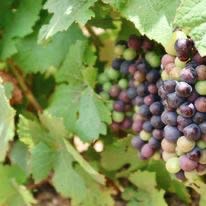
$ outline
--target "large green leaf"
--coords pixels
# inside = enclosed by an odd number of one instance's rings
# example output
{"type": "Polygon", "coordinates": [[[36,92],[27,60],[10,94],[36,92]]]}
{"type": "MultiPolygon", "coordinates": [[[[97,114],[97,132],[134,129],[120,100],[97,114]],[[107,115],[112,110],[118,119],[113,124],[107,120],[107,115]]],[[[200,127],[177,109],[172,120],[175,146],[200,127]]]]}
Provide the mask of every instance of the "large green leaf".
{"type": "Polygon", "coordinates": [[[107,128],[107,124],[111,123],[111,119],[110,112],[108,108],[98,96],[89,88],[83,91],[80,101],[79,114],[79,118],[77,121],[76,125],[77,133],[81,138],[82,140],[86,141],[90,141],[98,138],[100,134],[106,134],[107,128]]]}
{"type": "Polygon", "coordinates": [[[35,202],[32,196],[28,190],[22,185],[21,184],[25,183],[26,179],[25,175],[19,167],[12,165],[14,166],[6,166],[0,165],[0,180],[1,178],[0,185],[0,205],[11,206],[30,206],[35,202]]]}
{"type": "Polygon", "coordinates": [[[30,0],[22,0],[14,13],[11,7],[9,11],[11,14],[8,19],[9,20],[5,19],[6,25],[4,25],[4,28],[3,39],[0,46],[0,57],[4,59],[11,56],[12,55],[17,52],[17,50],[15,46],[15,38],[21,38],[33,32],[33,27],[38,19],[39,17],[39,13],[41,9],[42,0],[34,0],[36,1],[30,0]]]}
{"type": "Polygon", "coordinates": [[[25,38],[18,42],[17,46],[18,52],[14,57],[14,58],[16,62],[21,68],[24,72],[28,73],[45,72],[51,68],[58,68],[61,64],[65,57],[70,47],[70,45],[75,43],[75,41],[83,38],[82,32],[76,24],[73,24],[68,31],[64,32],[61,33],[55,36],[51,41],[44,45],[38,45],[37,42],[37,36],[38,35],[34,34],[25,38]]]}
{"type": "Polygon", "coordinates": [[[176,11],[177,8],[180,2],[180,0],[172,0],[174,1],[166,0],[132,0],[128,1],[114,0],[104,0],[104,2],[112,4],[113,6],[117,8],[123,16],[133,22],[138,30],[139,30],[141,34],[145,34],[146,35],[151,39],[153,39],[165,46],[170,37],[173,31],[172,24],[176,11]]]}
{"type": "Polygon", "coordinates": [[[137,203],[137,205],[139,201],[141,204],[141,206],[154,206],[158,205],[159,206],[165,206],[167,205],[164,199],[164,190],[159,190],[156,188],[157,186],[155,174],[154,172],[142,171],[138,171],[134,173],[132,173],[129,178],[129,179],[138,189],[136,193],[135,198],[137,203]]]}
{"type": "Polygon", "coordinates": [[[15,129],[14,123],[14,119],[15,113],[14,109],[10,106],[8,99],[6,97],[4,88],[1,83],[0,86],[0,95],[1,99],[0,104],[0,161],[4,161],[6,154],[7,151],[9,147],[9,141],[13,140],[14,134],[14,127],[15,129]]]}
{"type": "Polygon", "coordinates": [[[77,22],[83,24],[84,24],[93,16],[93,12],[90,9],[94,4],[96,0],[77,0],[79,1],[73,0],[58,0],[60,1],[52,0],[47,0],[46,5],[45,3],[44,8],[48,10],[48,12],[53,14],[53,15],[49,23],[49,24],[43,26],[40,31],[39,36],[39,40],[45,40],[51,37],[55,34],[60,31],[63,31],[69,28],[69,27],[73,22],[77,22]]]}
{"type": "Polygon", "coordinates": [[[189,35],[195,41],[195,45],[201,55],[204,56],[206,55],[206,36],[205,32],[206,24],[206,12],[204,8],[206,8],[206,1],[202,0],[186,0],[182,1],[177,11],[175,19],[174,25],[181,29],[189,35]]]}

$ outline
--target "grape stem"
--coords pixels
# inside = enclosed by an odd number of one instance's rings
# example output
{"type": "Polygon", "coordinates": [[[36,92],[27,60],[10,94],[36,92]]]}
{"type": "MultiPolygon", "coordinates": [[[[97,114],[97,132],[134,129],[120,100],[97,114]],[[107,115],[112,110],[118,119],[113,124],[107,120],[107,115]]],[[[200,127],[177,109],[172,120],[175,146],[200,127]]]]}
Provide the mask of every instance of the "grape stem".
{"type": "Polygon", "coordinates": [[[8,59],[8,63],[11,69],[19,84],[22,90],[29,102],[36,111],[36,112],[40,112],[40,114],[43,110],[41,106],[36,99],[32,93],[32,92],[27,85],[21,71],[17,65],[10,59],[9,61],[8,59]]]}
{"type": "Polygon", "coordinates": [[[94,30],[90,25],[86,24],[85,26],[85,30],[86,29],[93,40],[93,42],[95,46],[95,47],[99,48],[97,47],[102,47],[103,45],[102,41],[100,39],[97,34],[96,34],[94,30]]]}

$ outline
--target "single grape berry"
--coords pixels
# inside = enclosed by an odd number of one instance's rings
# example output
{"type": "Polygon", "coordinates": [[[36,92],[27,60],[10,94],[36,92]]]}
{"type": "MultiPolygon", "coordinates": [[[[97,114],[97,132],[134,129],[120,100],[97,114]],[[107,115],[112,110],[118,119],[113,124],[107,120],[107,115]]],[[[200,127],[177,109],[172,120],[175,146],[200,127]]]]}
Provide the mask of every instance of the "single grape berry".
{"type": "Polygon", "coordinates": [[[195,140],[195,141],[199,139],[200,139],[201,135],[201,131],[198,125],[197,125],[193,123],[189,125],[183,129],[184,136],[191,140],[195,140]]]}
{"type": "Polygon", "coordinates": [[[176,83],[176,81],[174,80],[167,80],[163,82],[163,86],[164,90],[168,93],[171,93],[175,91],[176,83]]]}
{"type": "Polygon", "coordinates": [[[171,157],[173,158],[168,159],[166,163],[166,167],[167,171],[174,174],[180,171],[180,163],[179,158],[175,157],[171,157]]]}
{"type": "Polygon", "coordinates": [[[195,107],[197,111],[202,112],[206,112],[206,97],[200,97],[196,99],[195,102],[195,107]]]}
{"type": "Polygon", "coordinates": [[[136,136],[132,138],[131,143],[133,147],[139,150],[141,149],[146,142],[139,138],[141,137],[138,136],[136,136]]]}
{"type": "Polygon", "coordinates": [[[206,80],[202,81],[197,81],[195,84],[195,88],[198,94],[201,95],[206,95],[206,80]]]}
{"type": "Polygon", "coordinates": [[[190,96],[192,92],[192,88],[188,83],[184,82],[178,82],[175,88],[175,90],[178,96],[183,97],[188,97],[190,96]]]}
{"type": "Polygon", "coordinates": [[[198,163],[190,159],[185,155],[183,156],[181,156],[180,159],[180,165],[181,169],[188,172],[194,170],[198,165],[198,163]]]}

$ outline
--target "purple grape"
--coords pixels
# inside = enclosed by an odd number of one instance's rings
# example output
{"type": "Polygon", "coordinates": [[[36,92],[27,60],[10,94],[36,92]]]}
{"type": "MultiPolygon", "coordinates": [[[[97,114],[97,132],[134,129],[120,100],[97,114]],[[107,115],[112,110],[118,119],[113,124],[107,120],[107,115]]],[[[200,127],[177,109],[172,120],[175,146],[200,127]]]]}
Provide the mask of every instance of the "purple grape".
{"type": "Polygon", "coordinates": [[[151,94],[157,94],[158,93],[158,89],[156,85],[154,84],[149,84],[148,87],[148,92],[151,94]]]}
{"type": "Polygon", "coordinates": [[[131,143],[133,147],[139,150],[141,149],[146,142],[142,140],[139,136],[136,136],[132,138],[131,143]]]}
{"type": "Polygon", "coordinates": [[[115,98],[119,96],[120,92],[120,89],[118,85],[113,85],[110,89],[109,93],[111,97],[115,98]]]}
{"type": "Polygon", "coordinates": [[[194,102],[199,96],[199,95],[196,91],[194,88],[191,94],[187,99],[187,101],[192,102],[194,102]]]}
{"type": "Polygon", "coordinates": [[[206,112],[206,97],[200,97],[196,99],[195,102],[195,106],[197,110],[197,111],[202,112],[206,112]]]}
{"type": "Polygon", "coordinates": [[[186,118],[180,115],[178,115],[177,118],[177,123],[179,127],[177,128],[181,127],[179,128],[183,128],[180,130],[182,132],[184,128],[191,124],[192,123],[192,119],[190,118],[186,118]]]}
{"type": "Polygon", "coordinates": [[[167,99],[168,106],[171,108],[175,108],[174,109],[179,107],[184,101],[184,98],[182,98],[178,96],[177,95],[175,92],[173,93],[168,94],[167,99]]]}
{"type": "Polygon", "coordinates": [[[166,139],[172,142],[176,142],[177,139],[181,136],[182,136],[182,133],[175,127],[167,125],[167,126],[164,127],[164,135],[165,139],[166,139]]]}
{"type": "Polygon", "coordinates": [[[186,68],[182,70],[180,76],[181,80],[186,82],[190,84],[194,84],[196,82],[197,78],[197,73],[195,69],[193,68],[186,68]]]}
{"type": "Polygon", "coordinates": [[[149,106],[155,101],[157,100],[157,97],[154,95],[150,94],[144,97],[144,103],[149,106]]]}
{"type": "Polygon", "coordinates": [[[153,127],[150,121],[145,121],[143,125],[143,129],[147,132],[150,132],[148,133],[152,132],[153,128],[153,127]]]}
{"type": "Polygon", "coordinates": [[[187,154],[187,157],[192,160],[196,162],[198,162],[200,158],[201,154],[201,149],[197,147],[195,147],[192,151],[187,154]]]}
{"type": "Polygon", "coordinates": [[[134,121],[132,125],[132,130],[135,132],[140,132],[142,130],[143,122],[142,120],[137,120],[139,121],[134,121]]]}
{"type": "Polygon", "coordinates": [[[158,94],[161,98],[162,99],[164,100],[168,98],[167,97],[168,93],[164,90],[163,86],[161,85],[158,90],[158,94]]]}
{"type": "Polygon", "coordinates": [[[136,64],[132,64],[130,65],[128,70],[131,75],[134,75],[137,70],[136,64]]]}
{"type": "Polygon", "coordinates": [[[161,120],[161,116],[153,115],[155,116],[152,116],[150,120],[153,127],[157,129],[160,129],[164,127],[164,124],[161,120]]]}
{"type": "Polygon", "coordinates": [[[204,123],[199,124],[200,129],[203,134],[206,134],[206,122],[202,122],[204,123]]]}
{"type": "Polygon", "coordinates": [[[175,174],[176,178],[182,181],[186,181],[186,176],[185,178],[184,172],[185,171],[181,170],[179,172],[175,174]]]}
{"type": "Polygon", "coordinates": [[[164,124],[172,126],[176,126],[177,124],[177,114],[176,112],[164,111],[161,116],[161,118],[164,124]]]}
{"type": "Polygon", "coordinates": [[[195,141],[199,139],[200,139],[201,135],[201,131],[197,124],[192,123],[192,124],[189,125],[183,129],[184,136],[191,140],[195,140],[195,141]]]}
{"type": "Polygon", "coordinates": [[[121,128],[125,130],[128,129],[130,129],[132,126],[133,122],[131,118],[128,117],[124,119],[122,123],[121,121],[121,128]]]}
{"type": "Polygon", "coordinates": [[[175,43],[175,49],[177,53],[178,58],[182,61],[187,61],[189,59],[191,52],[191,50],[193,46],[193,42],[189,39],[178,39],[175,43]]]}
{"type": "Polygon", "coordinates": [[[121,64],[120,68],[120,72],[124,75],[127,75],[129,72],[129,66],[133,63],[130,61],[125,61],[121,64]]]}
{"type": "Polygon", "coordinates": [[[128,46],[129,48],[133,48],[134,50],[139,51],[141,50],[142,42],[142,40],[135,35],[131,35],[128,40],[128,46]]]}
{"type": "Polygon", "coordinates": [[[151,70],[148,74],[147,72],[146,78],[149,83],[154,83],[160,78],[160,74],[158,70],[151,70]]]}
{"type": "Polygon", "coordinates": [[[127,103],[131,100],[129,98],[126,90],[122,90],[119,95],[119,100],[124,101],[122,102],[127,103]]]}
{"type": "Polygon", "coordinates": [[[137,63],[139,62],[136,63],[137,70],[145,74],[146,74],[150,71],[149,70],[146,64],[146,63],[141,61],[142,62],[137,63]]]}
{"type": "Polygon", "coordinates": [[[164,90],[168,93],[171,93],[175,91],[176,83],[176,81],[174,80],[167,80],[163,82],[163,86],[164,90]]]}
{"type": "Polygon", "coordinates": [[[136,96],[133,101],[132,100],[133,105],[142,106],[140,105],[144,104],[144,98],[139,96],[136,96]]]}
{"type": "Polygon", "coordinates": [[[187,103],[183,103],[179,108],[179,111],[180,115],[184,116],[182,117],[191,118],[195,113],[195,108],[193,104],[189,102],[185,102],[187,103]]]}
{"type": "Polygon", "coordinates": [[[139,107],[139,114],[144,117],[149,117],[147,116],[151,115],[149,108],[149,106],[145,105],[143,105],[139,107]]]}
{"type": "Polygon", "coordinates": [[[148,94],[147,85],[144,83],[143,83],[139,85],[138,84],[137,91],[138,96],[144,97],[145,96],[148,94]]]}
{"type": "Polygon", "coordinates": [[[117,58],[113,60],[112,63],[112,68],[116,70],[119,70],[121,65],[122,64],[124,60],[120,58],[117,58]]]}
{"type": "Polygon", "coordinates": [[[141,154],[141,157],[145,158],[143,159],[148,159],[153,156],[153,155],[155,152],[156,151],[152,148],[151,147],[149,144],[145,144],[141,149],[140,156],[141,154]]]}
{"type": "Polygon", "coordinates": [[[151,104],[149,110],[150,108],[150,112],[154,115],[160,115],[163,111],[164,108],[161,102],[155,102],[151,104]]]}
{"type": "Polygon", "coordinates": [[[149,140],[149,142],[148,143],[151,148],[156,150],[160,148],[161,144],[160,145],[160,141],[153,137],[149,140]]]}
{"type": "Polygon", "coordinates": [[[159,129],[154,129],[152,133],[152,136],[159,140],[162,140],[164,136],[163,130],[159,129]]]}
{"type": "Polygon", "coordinates": [[[181,156],[180,159],[180,165],[181,169],[188,172],[194,170],[198,165],[198,163],[190,159],[186,156],[181,156]]]}
{"type": "Polygon", "coordinates": [[[184,82],[178,82],[176,86],[175,90],[178,96],[183,97],[188,97],[190,96],[192,92],[192,88],[188,83],[184,82]]]}
{"type": "Polygon", "coordinates": [[[131,87],[127,89],[127,96],[131,99],[135,98],[137,95],[137,93],[136,88],[132,87],[131,87]]]}
{"type": "Polygon", "coordinates": [[[193,117],[193,121],[198,124],[203,123],[205,120],[206,122],[206,114],[201,112],[196,112],[194,116],[193,117]]]}
{"type": "Polygon", "coordinates": [[[123,112],[124,110],[124,106],[125,106],[123,102],[124,101],[118,100],[114,102],[113,107],[114,110],[119,112],[123,112]]]}

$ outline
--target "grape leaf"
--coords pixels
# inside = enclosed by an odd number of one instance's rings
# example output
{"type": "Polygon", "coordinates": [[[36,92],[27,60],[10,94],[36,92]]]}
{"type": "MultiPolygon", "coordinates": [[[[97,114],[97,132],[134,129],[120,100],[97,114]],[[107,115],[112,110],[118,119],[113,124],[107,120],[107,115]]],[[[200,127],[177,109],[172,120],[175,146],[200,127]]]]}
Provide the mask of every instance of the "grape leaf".
{"type": "Polygon", "coordinates": [[[21,38],[33,32],[32,28],[35,24],[39,17],[39,13],[41,9],[42,0],[35,0],[37,1],[29,0],[22,0],[14,13],[10,7],[10,14],[11,12],[13,17],[9,16],[9,20],[6,21],[6,25],[4,29],[3,37],[2,42],[0,46],[0,58],[5,59],[17,52],[17,50],[15,46],[15,38],[21,38]]]}
{"type": "Polygon", "coordinates": [[[157,188],[156,177],[154,172],[142,171],[137,171],[137,172],[130,174],[129,179],[137,188],[138,186],[138,190],[135,197],[137,201],[137,203],[140,202],[142,206],[157,206],[155,205],[161,206],[165,206],[167,205],[164,199],[164,190],[160,189],[159,191],[157,188]]]}
{"type": "Polygon", "coordinates": [[[69,132],[77,134],[82,140],[87,141],[91,141],[99,137],[100,134],[106,134],[106,123],[110,123],[111,119],[109,109],[105,105],[103,101],[97,96],[91,88],[87,88],[83,90],[83,86],[73,86],[61,85],[57,87],[57,88],[50,102],[51,102],[47,110],[53,114],[59,117],[63,117],[66,126],[69,132]],[[77,117],[79,113],[79,118],[77,117]]]}
{"type": "Polygon", "coordinates": [[[201,55],[204,56],[206,55],[206,37],[205,33],[206,21],[206,13],[204,9],[202,9],[206,7],[206,1],[202,0],[186,0],[182,1],[177,11],[175,18],[174,25],[179,28],[180,28],[195,41],[195,45],[201,55]]]}
{"type": "Polygon", "coordinates": [[[76,123],[77,134],[81,137],[82,140],[86,141],[90,141],[98,138],[100,134],[106,134],[107,128],[106,122],[107,124],[111,123],[111,118],[109,109],[106,106],[100,98],[89,88],[88,88],[83,91],[80,101],[79,112],[79,118],[76,123]]]}
{"type": "Polygon", "coordinates": [[[58,68],[64,59],[69,49],[71,44],[73,44],[77,40],[83,39],[83,36],[81,31],[77,25],[73,24],[69,29],[68,31],[64,32],[61,33],[55,36],[52,40],[45,45],[38,45],[37,42],[37,35],[35,34],[29,36],[24,39],[20,40],[17,44],[18,53],[13,57],[16,62],[21,68],[25,73],[29,73],[44,72],[48,70],[52,67],[57,68],[58,68]]]}
{"type": "Polygon", "coordinates": [[[135,24],[136,28],[140,31],[141,34],[145,34],[147,36],[151,39],[153,39],[163,45],[166,45],[172,33],[173,28],[172,27],[172,23],[176,12],[176,8],[177,8],[180,2],[180,0],[172,0],[174,1],[166,0],[132,0],[128,1],[104,0],[106,2],[104,3],[109,3],[111,4],[118,9],[123,16],[135,24]]]}
{"type": "Polygon", "coordinates": [[[0,161],[4,161],[9,145],[9,141],[13,140],[14,134],[14,122],[15,112],[13,108],[10,105],[7,98],[6,97],[5,91],[3,86],[0,83],[0,95],[1,99],[0,104],[0,142],[0,161]]]}
{"type": "Polygon", "coordinates": [[[14,165],[12,166],[6,166],[0,165],[0,180],[1,178],[0,185],[0,205],[15,206],[30,206],[35,202],[32,196],[28,190],[22,185],[21,184],[25,183],[26,179],[25,175],[20,168],[14,165]]]}
{"type": "Polygon", "coordinates": [[[136,169],[137,168],[141,168],[145,166],[146,162],[144,161],[142,161],[137,158],[137,154],[136,150],[131,147],[131,138],[128,137],[123,139],[115,141],[111,144],[106,144],[105,147],[104,151],[101,154],[101,164],[103,168],[109,171],[114,171],[118,170],[124,166],[129,164],[130,165],[129,169],[132,170],[136,169]]]}
{"type": "Polygon", "coordinates": [[[42,27],[39,33],[39,41],[46,40],[51,37],[58,32],[61,31],[67,30],[69,27],[73,22],[77,22],[83,24],[84,24],[92,17],[94,13],[90,10],[90,6],[91,8],[97,0],[83,0],[79,1],[73,0],[63,0],[59,1],[53,0],[47,0],[46,4],[44,5],[44,9],[47,9],[49,13],[53,13],[53,15],[51,19],[50,20],[49,24],[42,26],[42,27]]]}
{"type": "Polygon", "coordinates": [[[16,164],[17,165],[24,171],[27,176],[30,174],[30,155],[27,149],[26,145],[19,141],[16,141],[13,146],[11,152],[10,156],[12,164],[16,164]]]}
{"type": "MultiPolygon", "coordinates": [[[[96,56],[94,54],[91,47],[89,47],[88,41],[77,41],[77,42],[71,45],[69,50],[66,56],[64,61],[59,70],[55,75],[57,83],[58,82],[67,82],[73,85],[81,84],[84,83],[84,77],[82,73],[89,67],[92,67],[96,60],[96,56]]],[[[88,81],[88,76],[86,76],[86,77],[88,81]]],[[[91,77],[93,74],[92,72],[91,77]]]]}
{"type": "Polygon", "coordinates": [[[63,84],[58,86],[57,86],[53,95],[51,99],[50,98],[50,103],[47,109],[47,111],[55,116],[60,117],[62,117],[64,120],[65,125],[67,129],[71,132],[75,132],[75,126],[77,117],[78,107],[81,95],[82,90],[82,86],[72,86],[63,84]]]}
{"type": "Polygon", "coordinates": [[[48,176],[50,171],[51,171],[53,165],[54,157],[55,154],[50,147],[45,144],[40,142],[39,144],[35,145],[31,152],[31,159],[32,171],[33,177],[36,182],[40,181],[48,176]]]}

